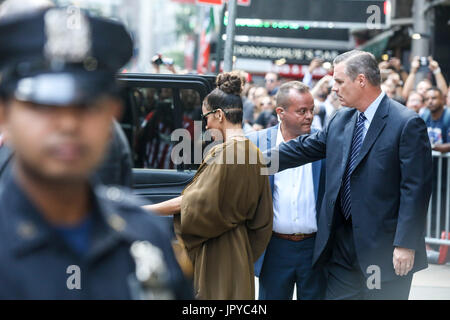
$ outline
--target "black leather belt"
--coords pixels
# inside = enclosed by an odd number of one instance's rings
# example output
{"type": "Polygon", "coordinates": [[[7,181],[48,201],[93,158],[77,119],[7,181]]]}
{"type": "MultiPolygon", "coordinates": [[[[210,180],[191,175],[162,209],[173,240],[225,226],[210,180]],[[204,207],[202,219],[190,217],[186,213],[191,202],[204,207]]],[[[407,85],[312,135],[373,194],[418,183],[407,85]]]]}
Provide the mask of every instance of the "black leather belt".
{"type": "Polygon", "coordinates": [[[283,234],[275,232],[273,232],[273,235],[279,238],[292,241],[301,241],[308,238],[314,237],[316,234],[317,233],[306,234],[302,233],[288,234],[283,234]]]}

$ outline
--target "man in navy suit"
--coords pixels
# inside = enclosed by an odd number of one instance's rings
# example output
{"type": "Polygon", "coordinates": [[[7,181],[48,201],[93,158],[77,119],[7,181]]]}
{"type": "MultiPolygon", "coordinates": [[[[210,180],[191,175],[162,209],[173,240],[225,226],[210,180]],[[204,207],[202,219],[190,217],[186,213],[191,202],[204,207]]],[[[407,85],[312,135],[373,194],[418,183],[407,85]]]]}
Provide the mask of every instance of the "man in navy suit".
{"type": "MultiPolygon", "coordinates": [[[[297,287],[297,299],[322,299],[325,287],[325,277],[322,269],[312,269],[312,261],[315,237],[317,230],[317,210],[323,197],[324,179],[324,173],[322,161],[317,161],[310,164],[286,170],[269,177],[272,191],[274,215],[273,235],[264,254],[255,264],[255,273],[259,278],[259,299],[292,299],[295,284],[297,287]]],[[[264,130],[250,133],[247,137],[263,151],[268,150],[282,143],[311,132],[311,126],[314,115],[314,100],[307,86],[297,81],[292,81],[284,84],[280,87],[276,97],[276,111],[280,120],[280,124],[264,130]]]]}
{"type": "Polygon", "coordinates": [[[279,161],[279,171],[326,158],[326,187],[319,217],[313,260],[314,264],[326,266],[327,274],[326,299],[408,299],[413,273],[427,267],[424,234],[425,219],[431,191],[431,149],[424,121],[414,112],[387,97],[380,89],[380,72],[375,57],[369,53],[354,50],[340,55],[334,61],[334,89],[344,107],[333,116],[323,131],[301,136],[281,145],[269,153],[273,164],[279,161]]]}

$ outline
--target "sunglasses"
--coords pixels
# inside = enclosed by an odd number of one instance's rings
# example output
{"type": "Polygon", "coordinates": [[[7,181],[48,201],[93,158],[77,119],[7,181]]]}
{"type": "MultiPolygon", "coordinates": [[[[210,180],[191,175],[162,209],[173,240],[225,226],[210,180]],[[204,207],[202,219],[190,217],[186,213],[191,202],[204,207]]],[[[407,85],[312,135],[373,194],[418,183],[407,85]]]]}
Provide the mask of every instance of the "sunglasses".
{"type": "Polygon", "coordinates": [[[206,124],[207,120],[207,118],[209,115],[214,113],[218,111],[220,109],[215,109],[213,110],[208,112],[204,114],[201,114],[201,118],[204,123],[206,124]]]}

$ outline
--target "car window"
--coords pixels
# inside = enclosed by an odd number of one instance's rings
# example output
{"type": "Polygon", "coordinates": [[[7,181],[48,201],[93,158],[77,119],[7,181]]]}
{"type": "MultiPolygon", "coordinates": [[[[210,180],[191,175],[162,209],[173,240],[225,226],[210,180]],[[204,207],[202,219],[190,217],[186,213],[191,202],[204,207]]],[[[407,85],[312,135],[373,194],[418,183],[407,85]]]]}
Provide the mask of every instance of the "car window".
{"type": "Polygon", "coordinates": [[[195,170],[199,165],[195,159],[195,150],[202,150],[202,133],[204,129],[201,119],[201,106],[202,100],[200,92],[194,89],[159,86],[155,87],[150,84],[148,86],[127,88],[124,95],[125,111],[122,120],[122,126],[128,138],[133,154],[134,168],[161,169],[195,170]]]}

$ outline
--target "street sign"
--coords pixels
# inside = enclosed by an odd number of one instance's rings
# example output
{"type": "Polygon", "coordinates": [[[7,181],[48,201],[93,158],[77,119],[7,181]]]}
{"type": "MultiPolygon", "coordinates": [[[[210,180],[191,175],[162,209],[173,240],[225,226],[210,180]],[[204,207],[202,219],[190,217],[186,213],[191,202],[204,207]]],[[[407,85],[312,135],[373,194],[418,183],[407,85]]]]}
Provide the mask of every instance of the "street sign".
{"type": "Polygon", "coordinates": [[[283,38],[306,39],[321,39],[325,40],[350,41],[350,33],[348,29],[341,29],[335,28],[331,29],[306,27],[294,26],[286,26],[279,23],[276,27],[272,25],[266,27],[262,26],[260,27],[243,23],[237,19],[236,28],[236,35],[241,35],[257,37],[272,37],[283,38]]]}
{"type": "Polygon", "coordinates": [[[318,48],[313,45],[297,46],[283,44],[285,45],[276,45],[268,43],[243,43],[237,42],[234,47],[234,55],[239,58],[256,59],[275,61],[281,59],[285,59],[288,64],[309,64],[313,58],[320,58],[326,61],[332,61],[340,54],[348,50],[343,48],[339,49],[331,47],[332,48],[318,48]]]}
{"type": "Polygon", "coordinates": [[[370,29],[375,28],[380,29],[389,25],[390,10],[388,9],[390,1],[380,0],[361,1],[357,0],[297,0],[293,1],[289,0],[259,0],[252,2],[250,6],[246,7],[241,6],[238,10],[238,15],[237,24],[242,23],[257,28],[263,33],[264,29],[271,28],[281,29],[286,28],[323,28],[327,29],[340,28],[346,29],[353,28],[359,28],[370,29]]]}

